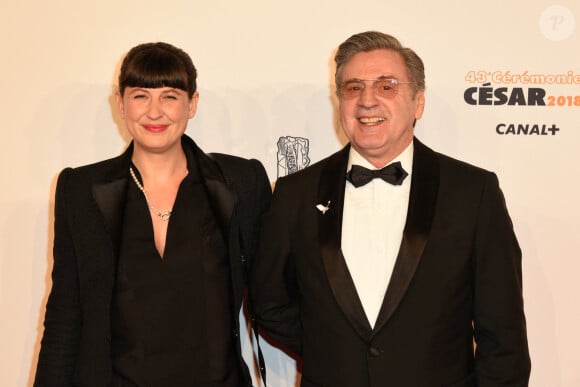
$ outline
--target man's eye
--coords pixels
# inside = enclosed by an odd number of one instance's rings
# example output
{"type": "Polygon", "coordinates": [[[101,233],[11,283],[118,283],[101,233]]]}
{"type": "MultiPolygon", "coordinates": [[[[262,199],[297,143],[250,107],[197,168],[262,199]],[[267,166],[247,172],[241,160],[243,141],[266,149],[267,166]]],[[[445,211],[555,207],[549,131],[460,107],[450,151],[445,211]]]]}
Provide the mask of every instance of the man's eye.
{"type": "Polygon", "coordinates": [[[133,99],[141,99],[146,98],[146,95],[144,94],[135,94],[133,97],[133,99]]]}

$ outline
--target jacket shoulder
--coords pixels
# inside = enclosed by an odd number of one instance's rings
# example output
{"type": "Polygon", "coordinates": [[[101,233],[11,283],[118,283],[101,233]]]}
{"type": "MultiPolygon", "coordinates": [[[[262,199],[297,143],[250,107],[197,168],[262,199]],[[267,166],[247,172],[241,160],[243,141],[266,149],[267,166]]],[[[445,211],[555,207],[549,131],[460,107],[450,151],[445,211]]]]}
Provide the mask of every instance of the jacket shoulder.
{"type": "Polygon", "coordinates": [[[346,164],[348,160],[348,151],[349,147],[348,146],[301,170],[285,176],[278,178],[276,185],[280,183],[284,185],[293,185],[297,184],[301,185],[307,182],[313,182],[318,180],[322,173],[328,168],[343,168],[346,174],[346,164]]]}
{"type": "Polygon", "coordinates": [[[96,181],[103,178],[116,177],[121,172],[127,172],[130,164],[130,159],[125,151],[124,154],[111,158],[93,163],[75,167],[66,167],[63,172],[67,171],[70,176],[74,178],[78,178],[90,181],[96,181]]]}
{"type": "Polygon", "coordinates": [[[469,163],[443,154],[438,153],[437,156],[439,158],[440,174],[440,179],[443,184],[448,183],[457,184],[464,187],[470,187],[471,189],[479,187],[481,189],[486,185],[488,181],[493,180],[497,181],[497,177],[495,173],[478,166],[469,163]]]}
{"type": "Polygon", "coordinates": [[[268,176],[262,163],[256,159],[247,159],[242,157],[220,153],[211,153],[206,154],[213,163],[217,164],[218,168],[226,181],[232,183],[237,186],[244,186],[251,182],[251,180],[256,180],[261,182],[268,181],[268,176]]]}
{"type": "Polygon", "coordinates": [[[249,159],[229,154],[219,153],[212,152],[207,154],[208,157],[218,163],[219,167],[224,167],[235,170],[241,170],[247,168],[253,164],[261,164],[258,160],[254,159],[249,159]]]}
{"type": "Polygon", "coordinates": [[[440,177],[443,179],[449,178],[457,181],[462,180],[469,181],[484,180],[494,175],[494,173],[481,167],[439,152],[428,147],[416,139],[415,142],[415,148],[416,156],[424,162],[432,162],[436,160],[439,169],[440,177]]]}

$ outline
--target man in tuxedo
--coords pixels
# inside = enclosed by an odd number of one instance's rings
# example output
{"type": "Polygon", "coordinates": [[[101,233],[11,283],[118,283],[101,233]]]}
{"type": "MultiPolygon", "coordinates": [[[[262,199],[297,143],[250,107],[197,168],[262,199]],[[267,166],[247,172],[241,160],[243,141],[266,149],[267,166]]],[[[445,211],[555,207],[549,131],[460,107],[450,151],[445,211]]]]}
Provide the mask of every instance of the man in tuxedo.
{"type": "Polygon", "coordinates": [[[434,152],[414,137],[414,123],[421,118],[425,104],[424,63],[414,51],[401,45],[396,38],[373,30],[351,36],[337,50],[335,77],[341,123],[349,142],[345,148],[306,169],[278,180],[269,212],[265,216],[251,283],[252,299],[257,322],[266,335],[302,358],[302,386],[358,387],[459,386],[526,386],[530,370],[522,292],[521,255],[496,174],[434,152]]]}

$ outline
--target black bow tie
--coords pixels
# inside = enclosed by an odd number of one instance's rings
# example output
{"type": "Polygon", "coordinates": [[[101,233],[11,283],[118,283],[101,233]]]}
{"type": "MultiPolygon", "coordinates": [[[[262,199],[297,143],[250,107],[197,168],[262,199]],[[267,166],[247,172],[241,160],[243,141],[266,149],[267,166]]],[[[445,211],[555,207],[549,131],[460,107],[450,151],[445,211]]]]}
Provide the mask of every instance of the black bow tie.
{"type": "Polygon", "coordinates": [[[378,170],[370,170],[364,167],[357,165],[352,165],[351,170],[347,173],[346,178],[357,188],[368,183],[375,178],[380,178],[393,185],[401,185],[408,174],[403,168],[400,162],[397,162],[390,164],[383,168],[378,170]]]}

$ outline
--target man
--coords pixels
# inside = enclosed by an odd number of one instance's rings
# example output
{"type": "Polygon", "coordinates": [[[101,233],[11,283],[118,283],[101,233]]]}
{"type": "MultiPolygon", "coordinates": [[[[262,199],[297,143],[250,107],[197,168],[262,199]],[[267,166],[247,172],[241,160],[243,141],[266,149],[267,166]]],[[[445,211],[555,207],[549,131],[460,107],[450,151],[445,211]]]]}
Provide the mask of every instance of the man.
{"type": "Polygon", "coordinates": [[[278,180],[270,210],[266,215],[251,282],[254,309],[258,323],[268,336],[302,357],[302,386],[360,387],[409,386],[527,386],[530,369],[522,295],[520,251],[495,174],[436,153],[414,138],[413,126],[423,113],[425,102],[424,68],[421,59],[392,36],[377,32],[366,32],[354,35],[341,44],[336,55],[336,81],[341,123],[350,143],[345,148],[309,168],[278,180]]]}

